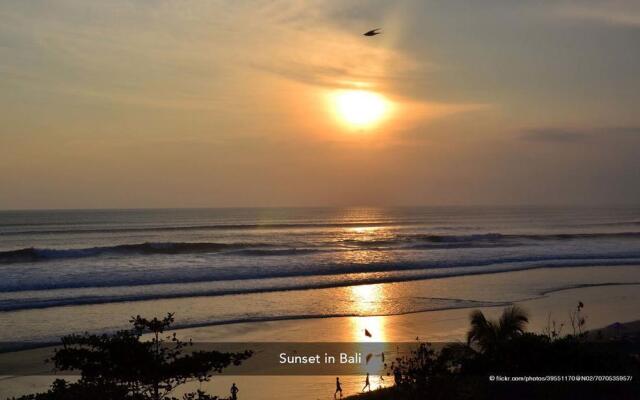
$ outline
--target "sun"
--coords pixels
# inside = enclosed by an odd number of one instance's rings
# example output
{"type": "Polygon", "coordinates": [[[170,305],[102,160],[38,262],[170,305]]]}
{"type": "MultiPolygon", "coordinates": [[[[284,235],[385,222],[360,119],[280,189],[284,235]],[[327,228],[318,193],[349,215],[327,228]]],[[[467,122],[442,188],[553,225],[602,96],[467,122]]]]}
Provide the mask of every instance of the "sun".
{"type": "Polygon", "coordinates": [[[335,109],[336,113],[340,120],[353,127],[366,127],[374,125],[382,120],[387,113],[389,108],[388,101],[381,95],[373,92],[362,90],[342,90],[334,93],[331,100],[335,109]]]}

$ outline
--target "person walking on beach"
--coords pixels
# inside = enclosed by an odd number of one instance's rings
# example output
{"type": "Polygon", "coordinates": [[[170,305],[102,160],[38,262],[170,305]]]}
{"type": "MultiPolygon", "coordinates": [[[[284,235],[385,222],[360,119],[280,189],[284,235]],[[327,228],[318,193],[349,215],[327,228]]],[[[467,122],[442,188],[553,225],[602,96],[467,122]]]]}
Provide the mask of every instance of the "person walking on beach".
{"type": "Polygon", "coordinates": [[[338,392],[340,393],[340,398],[344,397],[343,396],[343,393],[341,387],[340,380],[339,382],[339,377],[336,377],[336,390],[334,393],[334,399],[335,399],[338,392]]]}
{"type": "Polygon", "coordinates": [[[368,372],[367,372],[365,380],[365,384],[362,390],[363,393],[367,387],[369,391],[371,391],[370,382],[370,376],[368,372]]]}
{"type": "Polygon", "coordinates": [[[399,368],[397,366],[394,370],[394,379],[396,387],[398,387],[401,385],[402,381],[402,374],[399,368]]]}
{"type": "Polygon", "coordinates": [[[231,400],[237,400],[237,394],[239,391],[238,387],[237,387],[235,382],[234,382],[231,387],[230,390],[231,396],[231,400]]]}

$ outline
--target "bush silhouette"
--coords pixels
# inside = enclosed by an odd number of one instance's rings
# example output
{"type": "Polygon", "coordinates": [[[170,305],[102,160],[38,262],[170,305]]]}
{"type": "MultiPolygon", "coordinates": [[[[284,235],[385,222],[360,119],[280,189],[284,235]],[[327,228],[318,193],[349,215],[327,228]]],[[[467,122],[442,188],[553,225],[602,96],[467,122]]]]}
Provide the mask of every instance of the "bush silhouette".
{"type": "MultiPolygon", "coordinates": [[[[193,343],[180,341],[175,334],[163,336],[164,332],[174,323],[174,315],[170,313],[162,319],[148,319],[138,316],[131,318],[132,328],[109,334],[97,334],[70,335],[62,338],[62,347],[55,350],[52,360],[57,371],[79,371],[82,377],[76,382],[72,383],[59,379],[54,382],[48,392],[23,396],[18,400],[73,400],[78,399],[109,400],[177,400],[173,393],[176,388],[188,382],[200,382],[209,381],[214,373],[219,373],[225,368],[231,365],[238,365],[252,355],[251,351],[236,353],[225,353],[214,351],[186,351],[193,343]],[[152,334],[151,340],[144,341],[140,338],[146,333],[152,334]]],[[[183,400],[208,400],[217,398],[199,390],[182,396],[183,400]]]]}
{"type": "Polygon", "coordinates": [[[588,341],[584,326],[584,316],[579,314],[584,305],[580,303],[576,309],[579,328],[572,334],[563,337],[527,332],[528,314],[518,307],[507,307],[498,320],[488,320],[479,309],[470,314],[470,328],[467,335],[467,343],[453,343],[437,349],[429,343],[418,343],[417,348],[408,355],[396,358],[388,368],[388,375],[393,375],[396,386],[370,395],[360,395],[357,399],[448,399],[555,399],[578,398],[584,399],[623,398],[640,398],[640,387],[636,380],[640,373],[638,340],[622,340],[588,341]],[[491,376],[521,377],[570,376],[604,376],[636,376],[631,382],[590,382],[572,381],[542,383],[498,382],[490,381],[491,376]]]}

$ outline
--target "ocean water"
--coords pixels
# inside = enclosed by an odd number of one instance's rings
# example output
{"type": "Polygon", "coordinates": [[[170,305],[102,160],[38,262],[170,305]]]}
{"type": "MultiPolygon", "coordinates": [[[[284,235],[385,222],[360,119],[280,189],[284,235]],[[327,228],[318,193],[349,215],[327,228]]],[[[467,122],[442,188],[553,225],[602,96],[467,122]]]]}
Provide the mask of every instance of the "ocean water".
{"type": "Polygon", "coordinates": [[[535,282],[535,293],[522,286],[517,293],[505,286],[481,293],[463,287],[456,291],[379,298],[357,308],[350,303],[353,293],[343,289],[383,283],[404,282],[525,270],[601,265],[614,271],[621,266],[640,265],[640,208],[621,207],[579,208],[509,207],[435,207],[427,208],[322,208],[10,211],[0,213],[0,320],[14,327],[5,331],[0,340],[42,339],[76,329],[107,330],[123,326],[113,318],[94,317],[133,311],[139,306],[152,304],[181,312],[183,326],[275,319],[317,317],[337,315],[377,315],[497,304],[533,294],[593,282],[568,275],[560,282],[535,282]],[[74,326],[69,326],[54,315],[73,316],[74,326]]]}

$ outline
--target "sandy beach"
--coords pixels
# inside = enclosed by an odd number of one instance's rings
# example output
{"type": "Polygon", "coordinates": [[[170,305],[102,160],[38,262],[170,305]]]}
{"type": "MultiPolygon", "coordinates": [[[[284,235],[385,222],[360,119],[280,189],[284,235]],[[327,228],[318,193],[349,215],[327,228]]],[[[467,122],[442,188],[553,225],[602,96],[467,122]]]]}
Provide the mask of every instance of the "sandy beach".
{"type": "MultiPolygon", "coordinates": [[[[181,338],[191,338],[196,342],[353,342],[372,341],[405,342],[414,341],[417,335],[421,341],[438,342],[463,341],[468,327],[468,318],[471,308],[462,308],[384,316],[316,318],[231,324],[190,328],[176,331],[181,338]],[[373,336],[367,339],[362,333],[366,328],[373,336]]],[[[581,300],[585,305],[584,314],[587,318],[587,329],[592,330],[603,328],[617,322],[625,323],[617,332],[631,333],[640,327],[640,292],[638,283],[594,283],[589,286],[557,290],[534,298],[514,302],[527,310],[531,314],[529,331],[541,332],[548,327],[549,321],[556,320],[558,324],[564,323],[563,334],[571,333],[569,323],[569,313],[581,300]]],[[[236,382],[242,392],[242,398],[265,399],[331,399],[335,378],[328,376],[221,376],[202,386],[212,393],[225,394],[232,382],[236,382]]],[[[52,378],[40,375],[40,377],[3,378],[0,398],[46,389],[52,378]]],[[[495,282],[504,279],[513,279],[513,274],[528,274],[533,283],[536,274],[588,274],[597,275],[598,268],[579,268],[570,270],[528,271],[482,277],[495,282]]],[[[342,380],[345,395],[357,393],[362,388],[363,376],[344,376],[342,380]]],[[[490,307],[479,307],[487,316],[495,317],[503,310],[501,304],[490,307]]],[[[640,271],[637,267],[624,267],[624,273],[639,276],[640,271]]],[[[374,388],[388,384],[390,379],[382,383],[378,377],[372,377],[372,384],[374,388]]],[[[412,282],[412,284],[426,286],[439,284],[433,281],[412,282]]],[[[464,280],[470,277],[456,278],[464,280]]]]}
{"type": "MultiPolygon", "coordinates": [[[[365,327],[373,333],[372,341],[383,336],[386,341],[414,341],[417,335],[423,341],[438,342],[464,341],[468,326],[469,309],[457,309],[378,317],[350,317],[313,319],[301,321],[284,321],[266,322],[248,327],[243,324],[231,326],[187,329],[180,332],[185,337],[222,341],[309,341],[309,332],[325,341],[355,340],[357,335],[361,341],[368,339],[360,333],[365,327]]],[[[621,332],[630,333],[640,331],[640,286],[636,284],[628,285],[602,286],[562,290],[537,299],[516,302],[531,313],[529,331],[541,332],[548,326],[549,316],[560,323],[565,323],[564,333],[570,333],[569,313],[581,300],[585,305],[588,329],[597,330],[618,322],[624,323],[621,332]]],[[[233,381],[245,389],[243,395],[252,399],[333,399],[334,378],[329,376],[315,377],[225,377],[218,378],[211,383],[211,392],[223,392],[233,381]]],[[[363,385],[364,376],[346,376],[341,378],[346,396],[358,393],[363,385]]],[[[502,312],[503,306],[479,308],[488,316],[495,318],[502,312]]],[[[373,388],[390,383],[390,377],[384,382],[380,382],[377,376],[372,381],[373,388]]]]}
{"type": "MultiPolygon", "coordinates": [[[[193,328],[178,331],[183,338],[191,338],[195,341],[271,342],[344,341],[360,341],[368,339],[362,335],[362,330],[366,328],[373,333],[372,341],[391,341],[395,342],[412,341],[418,336],[422,340],[433,342],[443,342],[464,340],[468,327],[469,308],[460,309],[423,312],[386,316],[320,318],[303,320],[275,321],[193,328]]],[[[529,329],[538,332],[546,328],[550,316],[560,323],[568,323],[569,312],[573,310],[580,300],[585,304],[588,328],[593,329],[601,328],[616,322],[628,322],[640,320],[640,284],[619,284],[561,290],[535,299],[514,302],[529,311],[531,315],[529,329]]],[[[503,306],[479,307],[489,317],[495,317],[501,313],[503,306]]],[[[566,327],[564,333],[570,333],[566,327]]]]}

